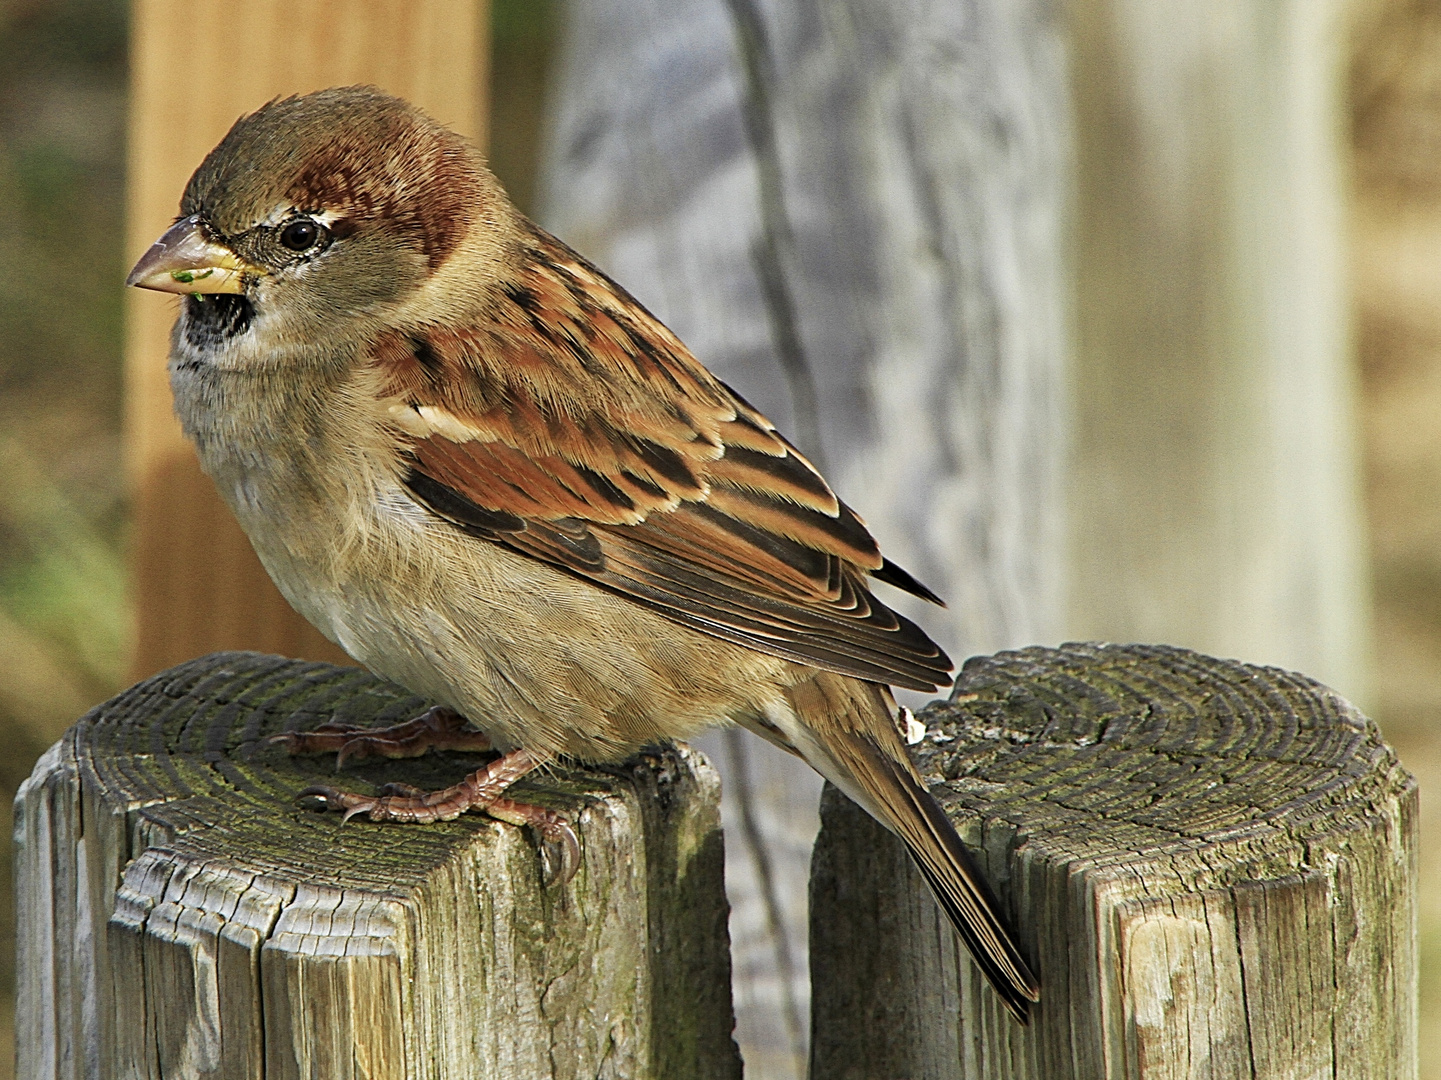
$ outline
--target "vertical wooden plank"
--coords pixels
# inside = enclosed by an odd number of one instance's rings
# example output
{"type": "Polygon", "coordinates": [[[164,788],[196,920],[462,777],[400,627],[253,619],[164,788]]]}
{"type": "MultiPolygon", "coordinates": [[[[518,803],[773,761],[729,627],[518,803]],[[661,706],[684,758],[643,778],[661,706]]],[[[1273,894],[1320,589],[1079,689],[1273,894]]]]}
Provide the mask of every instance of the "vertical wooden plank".
{"type": "MultiPolygon", "coordinates": [[[[441,121],[485,143],[489,0],[256,0],[242,4],[184,4],[171,0],[133,0],[127,251],[136,259],[173,218],[187,177],[238,116],[277,96],[354,83],[372,83],[417,103],[441,121]]],[[[138,627],[133,673],[141,677],[199,653],[225,648],[243,648],[339,660],[342,655],[290,609],[269,581],[243,535],[201,471],[173,416],[165,362],[176,301],[166,296],[132,290],[127,298],[126,405],[127,470],[134,495],[134,585],[138,627]]]]}
{"type": "Polygon", "coordinates": [[[1163,641],[1303,670],[1353,696],[1365,694],[1368,620],[1344,264],[1343,109],[1346,6],[1339,0],[1152,0],[1071,0],[1073,79],[1078,135],[1075,416],[1070,634],[1083,639],[1163,641]]]}
{"type": "Polygon", "coordinates": [[[1063,636],[1066,308],[1064,213],[1068,194],[1070,135],[1062,20],[1057,6],[1044,0],[886,0],[797,4],[710,0],[579,0],[571,5],[559,56],[541,222],[597,261],[669,324],[708,366],[762,410],[824,468],[840,494],[864,516],[888,555],[947,599],[945,610],[887,591],[884,599],[921,623],[954,657],[1063,636]]]}
{"type": "MultiPolygon", "coordinates": [[[[572,0],[558,56],[541,222],[596,260],[670,325],[704,363],[758,406],[823,467],[838,490],[867,519],[888,554],[948,599],[946,611],[885,591],[884,599],[919,621],[954,655],[1062,636],[1065,311],[1064,232],[1069,136],[1061,18],[1049,0],[850,0],[840,3],[763,0],[572,0]]],[[[796,759],[759,745],[751,750],[752,779],[725,753],[714,755],[725,781],[738,1028],[749,1075],[768,1078],[804,1074],[786,1018],[807,1008],[804,980],[788,994],[786,954],[805,970],[803,904],[767,903],[761,859],[782,884],[805,876],[818,783],[796,759]],[[752,790],[759,830],[745,830],[737,792],[752,790]]]]}

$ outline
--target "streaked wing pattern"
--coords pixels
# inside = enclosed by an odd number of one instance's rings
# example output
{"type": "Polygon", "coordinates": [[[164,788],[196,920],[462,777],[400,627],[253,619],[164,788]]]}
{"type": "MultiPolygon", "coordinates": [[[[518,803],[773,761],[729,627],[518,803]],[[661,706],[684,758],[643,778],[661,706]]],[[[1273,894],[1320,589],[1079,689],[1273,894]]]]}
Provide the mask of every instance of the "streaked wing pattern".
{"type": "Polygon", "coordinates": [[[949,682],[950,661],[922,631],[871,596],[864,579],[869,574],[933,601],[935,595],[883,558],[862,521],[837,498],[820,474],[765,418],[702,368],[678,340],[622,289],[563,245],[536,230],[520,283],[501,295],[484,329],[468,336],[424,326],[382,338],[373,357],[386,382],[384,408],[410,445],[408,488],[431,511],[476,535],[569,571],[702,632],[790,659],[868,680],[925,690],[949,682]]]}

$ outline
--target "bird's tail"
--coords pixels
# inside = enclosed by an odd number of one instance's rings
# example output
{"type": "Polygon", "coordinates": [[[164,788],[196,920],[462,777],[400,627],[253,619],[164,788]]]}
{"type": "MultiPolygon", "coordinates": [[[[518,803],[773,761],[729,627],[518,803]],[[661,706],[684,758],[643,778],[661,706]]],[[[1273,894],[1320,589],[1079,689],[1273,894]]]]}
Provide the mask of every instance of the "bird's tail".
{"type": "Polygon", "coordinates": [[[1011,1013],[1022,1023],[1028,1022],[1029,1004],[1039,1000],[1039,987],[1000,913],[999,904],[976,863],[914,767],[896,728],[897,708],[886,687],[827,672],[820,672],[786,690],[799,725],[784,733],[803,758],[905,843],[915,862],[978,966],[1011,1013]]]}

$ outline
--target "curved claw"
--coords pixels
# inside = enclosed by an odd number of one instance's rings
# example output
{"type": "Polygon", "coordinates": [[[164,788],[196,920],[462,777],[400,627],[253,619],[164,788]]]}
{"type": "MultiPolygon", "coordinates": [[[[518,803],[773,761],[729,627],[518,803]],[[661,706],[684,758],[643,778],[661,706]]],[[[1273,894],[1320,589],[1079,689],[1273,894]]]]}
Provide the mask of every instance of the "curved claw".
{"type": "MultiPolygon", "coordinates": [[[[577,873],[581,860],[581,849],[577,833],[569,820],[557,812],[498,798],[488,805],[476,805],[499,820],[518,825],[528,825],[536,831],[544,886],[566,885],[577,873]]],[[[384,786],[377,795],[371,796],[341,791],[325,785],[312,785],[298,792],[295,800],[313,811],[343,811],[342,825],[363,814],[376,821],[416,819],[431,820],[458,816],[464,808],[458,808],[438,814],[418,815],[395,806],[397,802],[420,803],[430,797],[425,792],[408,784],[394,782],[384,786]]]]}
{"type": "Polygon", "coordinates": [[[295,797],[297,801],[312,799],[316,800],[321,804],[315,809],[327,810],[332,808],[330,804],[338,802],[340,793],[334,789],[321,785],[311,785],[301,790],[295,797]]]}
{"type": "Polygon", "coordinates": [[[392,744],[384,738],[356,725],[324,724],[309,732],[284,732],[272,735],[263,740],[263,745],[283,745],[288,753],[294,756],[323,754],[334,752],[336,756],[335,770],[340,773],[350,759],[377,756],[397,756],[389,753],[392,744]]]}
{"type": "Polygon", "coordinates": [[[315,800],[314,808],[321,810],[340,810],[344,812],[344,823],[363,813],[376,822],[430,823],[455,819],[471,809],[485,809],[487,802],[477,798],[475,777],[470,777],[458,784],[436,791],[427,792],[406,784],[387,784],[377,795],[364,795],[342,791],[323,785],[308,786],[296,796],[300,800],[315,800]]]}
{"type": "Polygon", "coordinates": [[[367,758],[377,752],[375,748],[379,745],[377,740],[362,735],[348,739],[336,752],[335,771],[340,773],[352,757],[367,758]]]}
{"type": "Polygon", "coordinates": [[[353,725],[334,723],[323,724],[311,731],[289,731],[272,734],[259,742],[263,746],[283,745],[289,754],[296,756],[319,754],[341,750],[351,742],[367,733],[365,729],[353,725]]]}
{"type": "Polygon", "coordinates": [[[381,809],[385,806],[385,796],[373,794],[358,794],[351,792],[339,792],[333,787],[327,787],[322,784],[314,784],[296,795],[294,800],[314,799],[319,805],[306,808],[317,810],[344,810],[344,817],[339,821],[343,824],[363,813],[370,816],[370,820],[384,820],[376,815],[376,810],[381,809]]]}
{"type": "Polygon", "coordinates": [[[528,826],[534,830],[539,841],[538,845],[545,885],[565,884],[574,876],[580,866],[581,850],[578,836],[571,822],[563,815],[547,808],[498,797],[483,808],[492,818],[519,826],[528,826]]]}
{"type": "Polygon", "coordinates": [[[361,814],[370,814],[383,802],[380,797],[362,795],[341,791],[322,785],[313,785],[302,790],[296,797],[297,801],[312,800],[319,804],[306,807],[323,812],[335,810],[343,811],[342,825],[361,814]]]}
{"type": "Polygon", "coordinates": [[[554,822],[535,826],[540,841],[539,850],[542,862],[544,886],[566,885],[574,876],[580,866],[580,847],[578,837],[570,823],[563,817],[554,822]]]}
{"type": "Polygon", "coordinates": [[[467,752],[490,752],[493,748],[488,736],[469,727],[465,718],[451,709],[436,705],[411,721],[379,728],[369,728],[353,724],[332,721],[305,732],[281,732],[263,741],[265,745],[283,744],[291,755],[337,753],[336,767],[339,772],[351,760],[374,757],[387,758],[409,758],[422,756],[433,749],[467,752]]]}

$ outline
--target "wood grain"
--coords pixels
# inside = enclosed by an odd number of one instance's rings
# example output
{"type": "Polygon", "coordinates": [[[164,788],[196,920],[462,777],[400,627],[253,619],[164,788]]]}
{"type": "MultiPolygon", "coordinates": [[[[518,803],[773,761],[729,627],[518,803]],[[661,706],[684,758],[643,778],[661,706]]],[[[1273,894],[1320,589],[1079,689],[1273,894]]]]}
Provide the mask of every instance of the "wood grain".
{"type": "MultiPolygon", "coordinates": [[[[42,759],[18,796],[19,1075],[38,1080],[124,1078],[551,1078],[740,1077],[731,1019],[718,781],[703,758],[688,750],[657,750],[606,770],[555,770],[520,796],[570,814],[580,836],[584,864],[570,884],[547,889],[529,832],[476,815],[425,827],[352,822],[295,808],[295,794],[310,783],[336,781],[332,763],[322,758],[296,759],[262,742],[268,734],[336,719],[365,724],[392,723],[416,714],[423,702],[361,671],[244,652],[204,657],[150,679],[93,711],[42,759]]],[[[352,765],[342,781],[360,791],[391,779],[437,788],[475,767],[467,755],[433,754],[419,760],[352,765]]]]}
{"type": "Polygon", "coordinates": [[[1345,128],[1346,3],[1341,0],[1073,0],[1067,5],[1077,136],[1075,335],[1068,634],[1079,638],[1167,642],[1305,671],[1359,700],[1368,695],[1368,588],[1356,425],[1357,402],[1346,291],[1345,128]]]}
{"type": "Polygon", "coordinates": [[[1063,612],[1066,314],[1064,218],[1071,137],[1062,20],[1049,0],[852,0],[835,4],[752,3],[748,0],[584,0],[571,6],[558,65],[541,222],[602,266],[669,325],[703,362],[799,443],[871,526],[887,554],[947,599],[946,610],[896,599],[954,657],[1061,637],[1063,612]],[[781,273],[790,299],[776,304],[766,277],[781,273]],[[777,322],[790,304],[798,343],[777,322]]]}
{"type": "MultiPolygon", "coordinates": [[[[262,0],[241,4],[183,4],[170,0],[135,0],[132,9],[127,252],[133,262],[173,219],[187,177],[237,118],[274,97],[344,84],[371,83],[407,98],[484,146],[489,6],[486,0],[262,0]]],[[[128,290],[126,345],[126,466],[134,494],[134,589],[138,623],[133,672],[140,677],[200,653],[222,648],[251,648],[343,661],[343,655],[290,609],[270,583],[235,522],[202,475],[173,415],[166,371],[169,332],[177,304],[172,296],[128,290]]]]}
{"type": "Polygon", "coordinates": [[[812,879],[813,1080],[963,1076],[968,1078],[1263,1077],[1297,1076],[1412,1077],[1416,1076],[1416,786],[1368,720],[1337,695],[1305,677],[1160,646],[1069,645],[971,659],[951,702],[929,705],[917,760],[964,837],[981,852],[1040,974],[1042,998],[1028,1029],[1014,1024],[965,957],[898,843],[833,791],[825,799],[812,879]]]}

